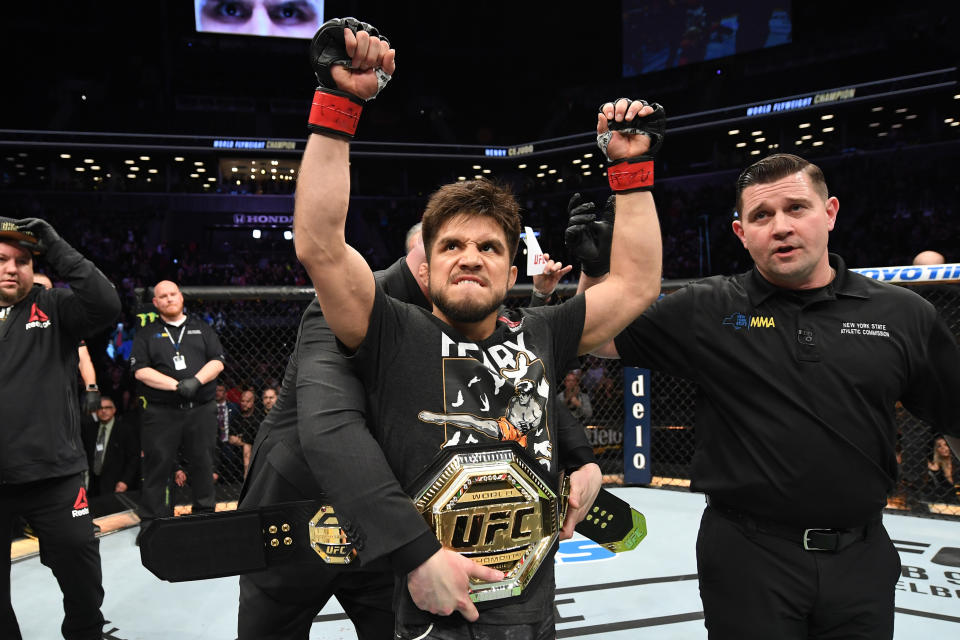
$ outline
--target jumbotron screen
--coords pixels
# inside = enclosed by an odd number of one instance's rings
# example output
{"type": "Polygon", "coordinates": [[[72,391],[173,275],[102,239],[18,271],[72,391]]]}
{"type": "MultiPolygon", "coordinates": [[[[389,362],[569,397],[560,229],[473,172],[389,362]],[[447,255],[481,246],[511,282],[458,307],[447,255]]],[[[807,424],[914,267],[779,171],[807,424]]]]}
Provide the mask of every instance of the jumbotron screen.
{"type": "Polygon", "coordinates": [[[310,39],[324,22],[324,4],[323,0],[194,0],[195,23],[197,32],[310,39]]]}
{"type": "Polygon", "coordinates": [[[790,43],[792,39],[792,0],[622,0],[623,28],[623,55],[622,76],[628,77],[734,55],[753,50],[790,43]]]}

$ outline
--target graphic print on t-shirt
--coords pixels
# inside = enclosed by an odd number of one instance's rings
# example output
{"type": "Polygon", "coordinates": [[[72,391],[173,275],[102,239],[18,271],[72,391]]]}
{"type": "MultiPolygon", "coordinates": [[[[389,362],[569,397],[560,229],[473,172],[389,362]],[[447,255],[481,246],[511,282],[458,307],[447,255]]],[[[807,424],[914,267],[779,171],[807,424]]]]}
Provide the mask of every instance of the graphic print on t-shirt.
{"type": "Polygon", "coordinates": [[[443,375],[443,406],[420,411],[418,417],[423,422],[444,426],[444,447],[481,442],[483,437],[501,441],[508,440],[516,441],[550,471],[552,450],[549,428],[548,401],[550,390],[542,361],[524,345],[524,336],[522,332],[483,351],[476,343],[456,343],[444,334],[442,359],[443,375]]]}

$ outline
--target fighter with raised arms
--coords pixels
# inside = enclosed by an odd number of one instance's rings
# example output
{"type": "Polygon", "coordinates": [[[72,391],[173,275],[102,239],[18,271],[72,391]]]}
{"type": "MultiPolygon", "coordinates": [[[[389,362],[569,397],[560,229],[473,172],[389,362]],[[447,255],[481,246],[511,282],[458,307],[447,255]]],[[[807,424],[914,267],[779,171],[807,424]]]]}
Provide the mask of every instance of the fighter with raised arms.
{"type": "MultiPolygon", "coordinates": [[[[663,109],[625,98],[602,105],[596,128],[613,162],[609,170],[611,185],[618,194],[610,274],[603,283],[563,305],[523,312],[519,322],[501,322],[497,313],[518,272],[513,263],[521,228],[517,204],[510,192],[483,179],[446,185],[430,197],[423,219],[423,235],[427,258],[418,275],[427,282],[433,306],[432,314],[389,298],[376,285],[368,264],[345,240],[344,229],[350,194],[349,139],[355,132],[365,102],[376,96],[396,69],[395,52],[371,25],[350,19],[330,22],[313,62],[321,81],[311,114],[311,135],[303,158],[296,199],[294,226],[296,253],[312,278],[324,314],[344,353],[353,359],[369,393],[373,432],[397,478],[407,487],[431,462],[445,440],[445,432],[418,419],[419,413],[445,407],[447,384],[463,389],[475,377],[490,379],[486,354],[503,361],[501,368],[517,367],[521,352],[539,358],[538,384],[554,385],[563,374],[560,367],[612,338],[655,299],[659,292],[661,252],[659,227],[651,193],[654,153],[662,137],[663,109]]],[[[541,577],[525,600],[478,610],[470,598],[471,580],[494,581],[502,579],[502,572],[479,564],[437,543],[397,587],[397,637],[426,637],[442,628],[462,633],[469,621],[503,637],[519,626],[535,638],[554,636],[552,561],[540,566],[541,577]]],[[[600,469],[590,461],[572,471],[569,522],[582,518],[600,488],[600,469]]],[[[494,401],[493,386],[476,396],[490,401],[488,417],[504,416],[519,380],[506,380],[511,390],[494,401]]],[[[547,393],[536,430],[551,438],[556,393],[547,393]]],[[[530,453],[551,440],[528,439],[525,447],[530,453]]],[[[550,455],[551,469],[556,469],[556,447],[550,455]]],[[[499,441],[479,432],[482,440],[499,441]]]]}

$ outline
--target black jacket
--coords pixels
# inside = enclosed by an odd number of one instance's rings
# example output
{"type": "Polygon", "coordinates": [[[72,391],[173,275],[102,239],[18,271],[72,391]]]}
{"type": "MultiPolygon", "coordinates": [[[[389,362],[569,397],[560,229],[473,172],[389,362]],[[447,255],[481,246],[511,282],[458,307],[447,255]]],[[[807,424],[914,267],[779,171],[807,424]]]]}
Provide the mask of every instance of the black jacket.
{"type": "Polygon", "coordinates": [[[95,450],[99,427],[99,421],[85,421],[83,427],[83,441],[90,471],[90,495],[101,495],[114,493],[115,485],[122,480],[130,489],[135,489],[139,486],[140,468],[140,442],[137,423],[116,416],[107,444],[99,477],[93,474],[95,450]]]}
{"type": "MultiPolygon", "coordinates": [[[[333,501],[341,522],[359,552],[362,563],[389,556],[396,571],[403,573],[417,566],[440,547],[421,516],[410,508],[410,502],[383,456],[382,450],[366,426],[365,390],[337,348],[336,339],[324,319],[318,302],[314,300],[304,312],[294,352],[289,361],[277,402],[260,427],[252,450],[250,468],[240,496],[240,510],[292,500],[325,499],[333,501]],[[344,460],[365,460],[361,474],[356,466],[329,464],[338,451],[344,460]],[[383,522],[391,522],[391,536],[367,536],[362,531],[378,529],[383,522]],[[371,497],[377,498],[378,509],[370,509],[371,497]],[[349,466],[352,473],[336,472],[342,466],[349,466]]],[[[396,296],[429,306],[402,258],[385,271],[376,273],[379,284],[396,296]]],[[[256,578],[260,584],[291,584],[289,575],[265,571],[256,578]]]]}
{"type": "Polygon", "coordinates": [[[79,406],[77,392],[78,343],[82,337],[93,335],[109,326],[120,313],[120,300],[112,284],[94,265],[65,243],[57,243],[47,253],[47,260],[71,287],[46,290],[35,285],[25,299],[14,305],[6,320],[0,324],[0,484],[15,484],[78,473],[87,467],[86,456],[81,443],[79,406]]]}

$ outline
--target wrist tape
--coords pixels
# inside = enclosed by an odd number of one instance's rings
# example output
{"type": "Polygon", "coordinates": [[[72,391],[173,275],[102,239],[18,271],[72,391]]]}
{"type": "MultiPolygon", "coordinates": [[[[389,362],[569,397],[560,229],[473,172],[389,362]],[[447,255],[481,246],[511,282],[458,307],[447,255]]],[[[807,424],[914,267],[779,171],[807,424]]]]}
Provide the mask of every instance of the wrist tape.
{"type": "Polygon", "coordinates": [[[620,160],[608,166],[607,172],[609,184],[612,190],[618,193],[622,193],[651,190],[654,183],[654,163],[652,158],[648,156],[642,156],[620,160]]]}
{"type": "Polygon", "coordinates": [[[353,138],[356,132],[360,115],[363,109],[361,100],[347,93],[324,88],[318,88],[314,95],[308,121],[308,129],[312,132],[322,134],[331,134],[342,137],[353,138]]]}

